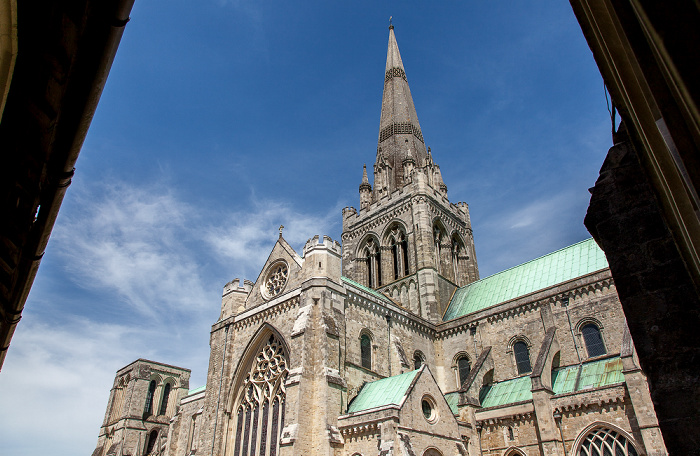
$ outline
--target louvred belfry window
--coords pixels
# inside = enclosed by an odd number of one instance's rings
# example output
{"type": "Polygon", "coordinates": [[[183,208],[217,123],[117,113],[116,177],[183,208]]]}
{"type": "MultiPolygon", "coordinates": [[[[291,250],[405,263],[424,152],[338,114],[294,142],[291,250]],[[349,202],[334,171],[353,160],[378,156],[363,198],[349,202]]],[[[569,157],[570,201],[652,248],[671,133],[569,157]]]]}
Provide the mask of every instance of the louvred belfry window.
{"type": "Polygon", "coordinates": [[[236,426],[234,449],[234,456],[277,456],[279,452],[280,433],[284,425],[284,413],[285,393],[284,382],[288,373],[288,361],[283,344],[275,335],[270,335],[269,339],[256,356],[250,371],[243,382],[238,401],[235,420],[236,426]]]}

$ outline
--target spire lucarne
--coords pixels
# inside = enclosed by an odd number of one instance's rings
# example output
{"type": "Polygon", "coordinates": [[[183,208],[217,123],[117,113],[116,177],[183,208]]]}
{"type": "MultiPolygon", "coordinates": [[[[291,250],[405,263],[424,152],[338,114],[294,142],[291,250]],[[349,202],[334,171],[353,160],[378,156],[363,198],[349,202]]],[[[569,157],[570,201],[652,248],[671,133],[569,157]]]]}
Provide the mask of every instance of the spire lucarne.
{"type": "Polygon", "coordinates": [[[409,87],[394,32],[394,28],[392,24],[390,27],[380,123],[376,162],[374,171],[375,179],[375,199],[404,185],[405,175],[403,169],[404,161],[412,159],[415,167],[422,167],[426,165],[427,159],[427,152],[414,104],[409,87]]]}

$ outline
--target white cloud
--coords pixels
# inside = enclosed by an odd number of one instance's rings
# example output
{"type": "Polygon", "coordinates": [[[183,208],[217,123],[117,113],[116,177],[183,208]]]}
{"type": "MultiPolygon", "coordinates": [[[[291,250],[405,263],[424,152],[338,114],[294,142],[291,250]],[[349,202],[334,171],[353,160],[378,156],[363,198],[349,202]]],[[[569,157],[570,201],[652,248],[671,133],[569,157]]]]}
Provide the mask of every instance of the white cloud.
{"type": "Polygon", "coordinates": [[[22,321],[13,339],[0,379],[0,398],[4,413],[0,414],[0,426],[3,436],[3,454],[23,455],[48,454],[90,454],[96,443],[98,429],[104,414],[115,370],[135,355],[135,339],[140,336],[137,331],[115,324],[97,324],[85,319],[73,319],[69,324],[58,327],[29,313],[22,321]]]}
{"type": "Polygon", "coordinates": [[[162,185],[147,187],[131,187],[123,183],[116,182],[107,185],[104,191],[93,189],[81,189],[76,192],[77,204],[73,204],[67,218],[56,227],[52,240],[64,261],[73,281],[83,288],[114,291],[122,298],[122,302],[138,313],[153,318],[164,311],[200,309],[206,304],[202,299],[206,294],[199,272],[197,254],[190,249],[188,241],[197,239],[198,212],[193,207],[177,199],[169,189],[162,185]]]}
{"type": "Polygon", "coordinates": [[[322,214],[304,213],[284,203],[268,201],[256,201],[249,210],[230,213],[219,225],[209,227],[206,234],[206,240],[215,251],[219,260],[229,265],[233,261],[234,272],[242,274],[241,278],[255,280],[276,241],[279,226],[284,224],[283,236],[301,255],[300,248],[314,234],[328,234],[338,222],[340,210],[337,206],[322,214]]]}

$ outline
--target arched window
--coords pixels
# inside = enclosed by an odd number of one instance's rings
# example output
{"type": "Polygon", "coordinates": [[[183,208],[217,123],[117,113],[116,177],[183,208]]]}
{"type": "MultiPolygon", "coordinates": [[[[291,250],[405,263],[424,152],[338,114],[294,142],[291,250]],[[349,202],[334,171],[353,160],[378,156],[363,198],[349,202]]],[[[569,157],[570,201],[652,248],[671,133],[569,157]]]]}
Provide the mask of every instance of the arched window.
{"type": "Polygon", "coordinates": [[[606,354],[606,350],[602,338],[600,331],[597,325],[590,323],[581,327],[581,333],[583,337],[587,352],[589,357],[594,357],[604,355],[606,354]]]}
{"type": "Polygon", "coordinates": [[[409,274],[407,244],[407,242],[405,234],[399,226],[394,225],[390,232],[388,239],[388,243],[390,247],[392,257],[393,275],[394,281],[409,274]]]}
{"type": "Polygon", "coordinates": [[[147,438],[147,442],[145,446],[144,456],[145,455],[151,455],[155,447],[156,442],[158,438],[158,431],[159,430],[155,429],[148,434],[147,438]]]}
{"type": "Polygon", "coordinates": [[[168,406],[169,397],[171,390],[171,385],[170,383],[166,383],[164,389],[162,397],[159,411],[159,415],[166,415],[168,406]]]}
{"type": "Polygon", "coordinates": [[[372,349],[370,336],[366,334],[362,334],[360,339],[361,359],[361,363],[362,367],[367,369],[371,369],[372,365],[372,358],[371,353],[372,349]]]}
{"type": "Polygon", "coordinates": [[[435,258],[435,265],[438,272],[442,274],[441,267],[442,245],[444,243],[445,233],[438,223],[435,223],[433,227],[434,240],[435,258]]]}
{"type": "Polygon", "coordinates": [[[513,346],[513,350],[516,362],[518,374],[524,374],[528,373],[532,371],[529,354],[529,351],[526,343],[522,341],[517,341],[513,346]]]}
{"type": "Polygon", "coordinates": [[[371,288],[376,288],[382,285],[381,274],[381,259],[380,250],[374,239],[369,239],[361,251],[364,256],[366,280],[366,285],[371,288]]]}
{"type": "Polygon", "coordinates": [[[633,444],[624,436],[620,433],[603,426],[597,426],[592,429],[581,439],[578,452],[573,454],[578,454],[578,456],[637,456],[638,454],[633,444]]]}
{"type": "Polygon", "coordinates": [[[462,242],[455,233],[452,238],[451,249],[453,273],[454,277],[454,282],[459,285],[461,281],[460,278],[464,268],[464,266],[461,259],[464,255],[464,246],[462,242]]]}
{"type": "Polygon", "coordinates": [[[471,367],[470,361],[467,356],[463,355],[463,356],[459,357],[457,361],[457,366],[459,386],[460,387],[463,385],[470,373],[471,367]]]}
{"type": "Polygon", "coordinates": [[[284,383],[288,373],[288,359],[283,343],[272,333],[262,346],[253,360],[250,370],[245,377],[238,393],[237,405],[231,418],[234,422],[234,455],[261,455],[268,456],[277,454],[280,435],[284,425],[286,393],[284,383]]]}
{"type": "Polygon", "coordinates": [[[414,367],[416,370],[420,368],[423,365],[424,361],[424,357],[421,351],[416,351],[413,358],[414,362],[414,367]]]}
{"type": "Polygon", "coordinates": [[[156,388],[156,380],[151,380],[148,390],[145,404],[144,413],[147,416],[152,414],[153,402],[154,395],[156,388]]]}

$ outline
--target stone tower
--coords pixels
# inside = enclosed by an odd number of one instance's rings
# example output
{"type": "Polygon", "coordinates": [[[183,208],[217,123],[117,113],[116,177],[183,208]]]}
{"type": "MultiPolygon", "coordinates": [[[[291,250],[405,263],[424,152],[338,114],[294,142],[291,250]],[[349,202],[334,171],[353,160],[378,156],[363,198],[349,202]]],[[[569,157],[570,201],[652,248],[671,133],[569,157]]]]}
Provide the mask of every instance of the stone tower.
{"type": "Polygon", "coordinates": [[[143,359],[138,359],[118,371],[111,391],[104,420],[100,430],[97,448],[93,454],[110,456],[123,455],[136,455],[158,453],[167,442],[170,420],[175,415],[178,405],[189,389],[190,370],[143,359]]]}
{"type": "Polygon", "coordinates": [[[393,28],[390,27],[377,152],[374,168],[374,188],[369,182],[365,166],[360,187],[360,211],[352,207],[343,209],[343,275],[359,283],[384,293],[409,310],[433,322],[440,321],[454,289],[479,279],[472,231],[467,204],[462,202],[455,204],[449,202],[439,166],[434,162],[430,148],[426,148],[393,28]]]}

